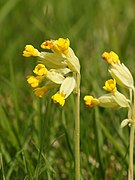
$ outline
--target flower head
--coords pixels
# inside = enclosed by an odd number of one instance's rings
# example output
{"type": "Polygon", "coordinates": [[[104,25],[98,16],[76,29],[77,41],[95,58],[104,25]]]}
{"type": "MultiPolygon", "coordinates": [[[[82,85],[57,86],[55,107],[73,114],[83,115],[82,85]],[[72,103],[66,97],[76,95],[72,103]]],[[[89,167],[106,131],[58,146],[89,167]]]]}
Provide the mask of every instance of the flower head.
{"type": "Polygon", "coordinates": [[[58,103],[62,106],[64,106],[65,102],[65,98],[64,94],[61,93],[57,93],[52,96],[52,101],[53,99],[54,103],[58,103]]]}
{"type": "Polygon", "coordinates": [[[90,107],[90,108],[98,105],[99,104],[99,100],[95,98],[92,96],[85,96],[84,99],[86,106],[90,107]]]}
{"type": "Polygon", "coordinates": [[[47,69],[46,69],[44,64],[38,64],[33,71],[34,73],[40,76],[46,75],[47,73],[47,69]]]}
{"type": "Polygon", "coordinates": [[[27,57],[34,56],[39,56],[39,51],[36,49],[31,45],[27,45],[26,44],[25,49],[23,52],[23,56],[27,57]]]}
{"type": "Polygon", "coordinates": [[[68,38],[64,39],[65,38],[60,38],[56,40],[48,40],[46,41],[41,44],[41,48],[53,51],[51,52],[40,52],[31,45],[26,45],[24,52],[23,50],[23,55],[27,57],[34,56],[38,56],[39,58],[39,62],[40,62],[35,68],[33,71],[37,76],[29,76],[27,79],[28,83],[34,88],[34,94],[39,97],[43,97],[46,93],[48,91],[52,89],[52,88],[59,87],[59,91],[54,95],[52,97],[53,101],[58,103],[63,106],[65,104],[65,100],[72,92],[74,93],[75,88],[78,87],[76,84],[78,82],[76,76],[80,74],[80,66],[79,61],[74,52],[69,46],[70,46],[70,42],[68,38]],[[40,83],[41,87],[38,87],[40,83]]]}
{"type": "Polygon", "coordinates": [[[59,40],[52,40],[48,41],[48,40],[42,43],[41,46],[44,49],[49,49],[54,53],[46,52],[41,52],[40,54],[41,62],[45,64],[46,66],[54,68],[62,68],[68,67],[72,72],[76,72],[76,73],[80,74],[80,66],[78,58],[75,56],[74,51],[68,46],[70,46],[70,42],[68,38],[64,39],[62,38],[57,39],[59,40]]]}
{"type": "Polygon", "coordinates": [[[119,62],[119,58],[117,54],[115,52],[111,51],[109,52],[105,52],[102,54],[102,58],[110,64],[114,64],[112,63],[117,64],[119,62]]]}
{"type": "Polygon", "coordinates": [[[105,90],[113,93],[116,92],[117,88],[116,87],[116,80],[114,79],[110,79],[105,82],[105,86],[103,86],[103,90],[104,88],[105,90]]]}

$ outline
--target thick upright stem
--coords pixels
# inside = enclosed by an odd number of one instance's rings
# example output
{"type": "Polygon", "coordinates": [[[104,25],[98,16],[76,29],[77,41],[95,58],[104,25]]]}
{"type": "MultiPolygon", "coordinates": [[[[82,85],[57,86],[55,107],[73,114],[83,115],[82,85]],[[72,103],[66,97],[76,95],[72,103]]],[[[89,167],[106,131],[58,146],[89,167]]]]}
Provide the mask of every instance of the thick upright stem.
{"type": "Polygon", "coordinates": [[[133,180],[133,156],[134,142],[134,135],[135,127],[135,123],[133,123],[130,129],[130,145],[129,149],[130,147],[129,152],[129,165],[128,176],[128,180],[133,180]]]}
{"type": "Polygon", "coordinates": [[[129,165],[128,176],[128,180],[133,180],[133,155],[134,141],[134,135],[135,127],[135,123],[133,123],[130,129],[130,145],[129,149],[130,147],[129,152],[129,165]]]}
{"type": "Polygon", "coordinates": [[[128,180],[133,180],[133,156],[134,152],[133,154],[134,148],[134,140],[135,126],[135,88],[133,88],[133,96],[134,98],[132,99],[131,91],[130,90],[130,95],[131,95],[130,99],[132,103],[131,112],[131,117],[132,121],[130,129],[130,140],[129,155],[129,165],[128,176],[128,180]]]}
{"type": "Polygon", "coordinates": [[[80,75],[78,74],[76,75],[77,87],[76,102],[76,110],[75,125],[75,176],[76,178],[74,179],[79,180],[80,180],[80,75]]]}

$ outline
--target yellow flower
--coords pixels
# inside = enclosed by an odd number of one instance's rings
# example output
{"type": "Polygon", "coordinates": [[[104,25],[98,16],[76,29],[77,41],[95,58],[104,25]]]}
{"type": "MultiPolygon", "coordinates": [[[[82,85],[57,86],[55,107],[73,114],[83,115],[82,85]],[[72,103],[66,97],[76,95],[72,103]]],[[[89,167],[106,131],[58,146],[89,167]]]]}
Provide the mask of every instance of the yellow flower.
{"type": "Polygon", "coordinates": [[[119,58],[117,54],[115,52],[111,51],[112,52],[107,53],[109,52],[105,52],[102,54],[102,58],[110,64],[114,64],[112,63],[117,64],[119,62],[119,58]]]}
{"type": "Polygon", "coordinates": [[[55,49],[60,52],[66,55],[68,55],[68,49],[70,45],[70,42],[68,38],[67,39],[59,38],[59,39],[55,41],[54,49],[55,49]]]}
{"type": "Polygon", "coordinates": [[[65,102],[65,98],[64,94],[61,93],[57,93],[52,96],[52,101],[53,99],[54,103],[58,103],[62,106],[64,106],[65,102]]]}
{"type": "Polygon", "coordinates": [[[53,49],[54,45],[53,41],[49,40],[46,41],[41,44],[41,48],[46,49],[53,49]]]}
{"type": "Polygon", "coordinates": [[[45,65],[41,64],[38,64],[33,71],[34,73],[40,76],[46,75],[47,73],[47,68],[46,70],[45,65]]]}
{"type": "Polygon", "coordinates": [[[67,39],[59,38],[60,39],[53,41],[55,40],[47,41],[46,41],[41,44],[41,48],[45,49],[49,49],[54,51],[59,52],[67,56],[68,54],[68,49],[70,45],[70,42],[68,38],[67,39]]]}
{"type": "Polygon", "coordinates": [[[37,77],[32,76],[28,76],[27,81],[31,86],[32,87],[34,88],[38,86],[40,82],[39,79],[35,78],[37,77]]]}
{"type": "Polygon", "coordinates": [[[34,94],[39,97],[41,98],[46,94],[48,90],[47,86],[42,86],[44,87],[34,89],[34,94]]]}
{"type": "Polygon", "coordinates": [[[39,56],[39,51],[36,49],[31,45],[27,45],[26,44],[25,49],[23,52],[23,56],[27,57],[34,56],[39,56]]]}
{"type": "Polygon", "coordinates": [[[120,62],[118,55],[112,51],[110,53],[106,52],[105,51],[102,55],[103,59],[107,61],[110,65],[111,63],[110,69],[109,67],[109,72],[114,79],[116,80],[117,84],[119,84],[121,86],[128,88],[133,88],[134,83],[132,75],[129,70],[124,64],[120,62]]]}
{"type": "Polygon", "coordinates": [[[99,104],[99,100],[95,98],[92,96],[85,96],[84,99],[86,106],[91,107],[93,107],[99,104]]]}
{"type": "Polygon", "coordinates": [[[103,86],[103,90],[104,88],[105,90],[113,93],[116,92],[117,88],[116,87],[116,80],[115,79],[113,80],[114,79],[110,79],[105,82],[105,86],[103,86]]]}
{"type": "Polygon", "coordinates": [[[40,87],[34,89],[34,94],[39,97],[42,98],[47,92],[56,87],[58,87],[58,85],[54,83],[49,81],[50,82],[47,82],[44,86],[40,87]]]}

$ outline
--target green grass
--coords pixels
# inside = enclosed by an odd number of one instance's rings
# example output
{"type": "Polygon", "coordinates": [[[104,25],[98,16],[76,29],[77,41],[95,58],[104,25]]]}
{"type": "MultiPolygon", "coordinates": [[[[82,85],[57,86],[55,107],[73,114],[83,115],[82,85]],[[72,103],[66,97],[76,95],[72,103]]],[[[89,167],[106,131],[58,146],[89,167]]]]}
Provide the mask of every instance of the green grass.
{"type": "Polygon", "coordinates": [[[26,83],[26,76],[31,73],[32,69],[37,64],[34,58],[27,59],[22,56],[22,52],[26,44],[33,44],[36,48],[40,49],[39,45],[46,39],[56,39],[59,37],[67,37],[71,40],[71,45],[80,60],[81,68],[81,174],[82,180],[104,180],[117,179],[122,180],[127,179],[129,135],[129,128],[120,129],[120,122],[126,118],[126,111],[97,108],[90,110],[85,108],[83,100],[84,95],[89,94],[99,97],[103,92],[102,87],[104,83],[109,77],[107,70],[108,66],[101,58],[101,54],[105,51],[113,50],[119,54],[120,58],[129,68],[134,76],[135,28],[134,5],[134,1],[122,0],[101,1],[89,0],[80,1],[74,0],[44,0],[22,0],[10,0],[6,1],[2,0],[0,3],[0,32],[1,36],[0,45],[1,66],[0,77],[0,174],[0,179],[29,180],[48,180],[59,179],[74,180],[74,108],[75,104],[73,94],[68,98],[63,109],[57,105],[52,103],[50,99],[52,92],[44,98],[40,100],[34,96],[32,90],[26,83]]]}

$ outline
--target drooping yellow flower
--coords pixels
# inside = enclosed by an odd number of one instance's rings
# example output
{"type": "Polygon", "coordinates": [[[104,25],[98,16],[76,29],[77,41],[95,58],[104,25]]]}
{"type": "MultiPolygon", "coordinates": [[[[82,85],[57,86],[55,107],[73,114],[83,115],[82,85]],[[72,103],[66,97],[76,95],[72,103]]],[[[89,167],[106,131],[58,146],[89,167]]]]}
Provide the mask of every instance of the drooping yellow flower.
{"type": "Polygon", "coordinates": [[[104,88],[105,90],[113,93],[116,92],[117,88],[116,87],[116,80],[114,79],[110,79],[105,82],[105,86],[103,86],[103,90],[104,88]]]}
{"type": "Polygon", "coordinates": [[[46,49],[53,49],[54,47],[54,41],[50,40],[48,40],[46,41],[41,44],[41,48],[46,49]]]}
{"type": "Polygon", "coordinates": [[[42,98],[45,94],[46,96],[46,93],[52,89],[55,89],[53,88],[58,87],[58,85],[54,83],[49,81],[50,82],[47,82],[44,86],[35,88],[34,90],[34,94],[39,97],[42,98]]]}
{"type": "Polygon", "coordinates": [[[114,52],[112,51],[108,52],[104,52],[102,55],[102,58],[110,64],[114,64],[112,63],[117,64],[119,60],[119,59],[118,55],[114,52]]]}
{"type": "Polygon", "coordinates": [[[23,52],[23,56],[27,57],[34,56],[39,56],[39,51],[36,49],[31,45],[27,45],[26,44],[25,49],[23,52]]]}
{"type": "Polygon", "coordinates": [[[59,39],[55,41],[55,43],[54,48],[58,51],[66,55],[68,54],[68,49],[70,45],[70,42],[68,38],[64,39],[63,38],[59,38],[59,39]]]}
{"type": "Polygon", "coordinates": [[[54,103],[58,103],[62,106],[64,106],[65,102],[65,98],[64,94],[61,93],[57,93],[52,96],[52,101],[53,99],[54,103]]]}
{"type": "Polygon", "coordinates": [[[33,76],[28,76],[27,79],[27,81],[31,86],[32,87],[34,88],[38,86],[40,82],[39,79],[33,76]]]}
{"type": "Polygon", "coordinates": [[[34,90],[34,94],[39,97],[42,98],[48,91],[47,87],[45,86],[44,86],[40,88],[35,88],[34,90]]]}
{"type": "Polygon", "coordinates": [[[40,76],[46,75],[47,73],[47,69],[46,69],[44,64],[38,64],[33,71],[34,73],[40,76]]]}
{"type": "Polygon", "coordinates": [[[84,97],[84,99],[86,106],[90,107],[90,108],[95,106],[99,104],[99,100],[93,97],[94,96],[88,96],[88,95],[84,97]]]}
{"type": "Polygon", "coordinates": [[[64,39],[62,38],[58,38],[60,39],[53,41],[55,40],[47,41],[46,41],[41,44],[41,48],[45,49],[49,49],[53,50],[57,52],[59,52],[67,56],[68,54],[68,49],[70,45],[70,42],[68,38],[64,39]]]}

